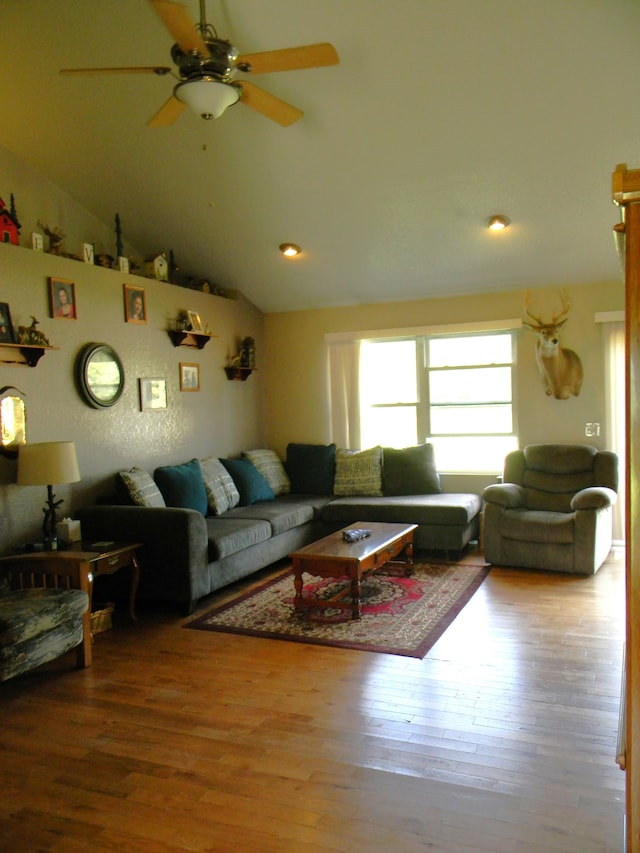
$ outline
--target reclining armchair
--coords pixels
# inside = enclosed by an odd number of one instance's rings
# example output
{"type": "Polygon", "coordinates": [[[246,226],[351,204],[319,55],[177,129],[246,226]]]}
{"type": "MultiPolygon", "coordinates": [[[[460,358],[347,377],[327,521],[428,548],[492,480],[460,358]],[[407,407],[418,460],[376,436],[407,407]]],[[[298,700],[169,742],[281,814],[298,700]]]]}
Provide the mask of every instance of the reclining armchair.
{"type": "Polygon", "coordinates": [[[585,575],[595,574],[609,554],[612,543],[612,508],[617,499],[618,477],[618,459],[615,453],[583,445],[534,444],[508,454],[505,460],[503,482],[486,488],[483,493],[484,509],[484,551],[487,562],[501,566],[522,567],[585,575]]]}
{"type": "Polygon", "coordinates": [[[52,660],[74,648],[76,667],[81,668],[90,666],[92,660],[90,611],[91,581],[77,560],[66,560],[60,555],[43,552],[0,559],[0,683],[52,660]]]}

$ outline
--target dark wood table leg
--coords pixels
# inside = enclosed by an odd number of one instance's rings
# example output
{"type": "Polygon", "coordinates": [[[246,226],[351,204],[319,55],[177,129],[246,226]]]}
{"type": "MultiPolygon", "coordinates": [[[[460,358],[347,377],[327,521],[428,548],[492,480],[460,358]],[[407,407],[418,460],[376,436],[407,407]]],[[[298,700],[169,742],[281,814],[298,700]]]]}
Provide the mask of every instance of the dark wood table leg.
{"type": "Polygon", "coordinates": [[[356,568],[351,579],[352,616],[352,619],[360,619],[361,614],[360,611],[360,601],[361,581],[359,572],[356,568]]]}
{"type": "Polygon", "coordinates": [[[129,611],[131,620],[135,623],[137,619],[135,611],[135,600],[140,578],[140,567],[139,562],[135,553],[133,553],[131,558],[132,576],[129,605],[129,611]]]}
{"type": "Polygon", "coordinates": [[[293,563],[294,583],[295,589],[294,606],[295,612],[303,612],[302,592],[303,588],[302,571],[299,560],[294,559],[293,563]]]}

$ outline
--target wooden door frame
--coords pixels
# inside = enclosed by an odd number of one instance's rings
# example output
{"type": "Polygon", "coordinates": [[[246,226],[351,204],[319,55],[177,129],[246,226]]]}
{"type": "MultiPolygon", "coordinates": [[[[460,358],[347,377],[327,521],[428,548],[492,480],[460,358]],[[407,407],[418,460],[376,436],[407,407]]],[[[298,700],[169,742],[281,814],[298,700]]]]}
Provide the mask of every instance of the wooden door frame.
{"type": "Polygon", "coordinates": [[[640,853],[640,753],[636,757],[633,746],[640,743],[640,540],[636,541],[634,534],[640,523],[640,475],[638,467],[640,460],[640,297],[640,169],[628,170],[623,163],[617,167],[612,176],[612,199],[622,208],[625,239],[625,321],[626,351],[626,469],[624,473],[626,484],[626,517],[625,526],[626,548],[626,611],[625,698],[626,737],[625,750],[626,784],[626,853],[640,853]]]}

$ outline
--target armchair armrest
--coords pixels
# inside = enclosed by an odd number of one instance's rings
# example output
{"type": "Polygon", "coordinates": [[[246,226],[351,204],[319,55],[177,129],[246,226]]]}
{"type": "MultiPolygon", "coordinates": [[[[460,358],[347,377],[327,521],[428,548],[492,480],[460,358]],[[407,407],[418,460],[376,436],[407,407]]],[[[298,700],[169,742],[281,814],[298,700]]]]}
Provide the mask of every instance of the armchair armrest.
{"type": "Polygon", "coordinates": [[[601,487],[590,487],[583,489],[575,494],[571,501],[571,506],[572,510],[580,510],[599,509],[613,506],[617,500],[617,493],[611,488],[601,487]]]}
{"type": "Polygon", "coordinates": [[[521,486],[511,483],[504,483],[489,486],[484,489],[482,497],[484,501],[506,508],[514,508],[526,506],[525,495],[525,491],[521,486]]]}

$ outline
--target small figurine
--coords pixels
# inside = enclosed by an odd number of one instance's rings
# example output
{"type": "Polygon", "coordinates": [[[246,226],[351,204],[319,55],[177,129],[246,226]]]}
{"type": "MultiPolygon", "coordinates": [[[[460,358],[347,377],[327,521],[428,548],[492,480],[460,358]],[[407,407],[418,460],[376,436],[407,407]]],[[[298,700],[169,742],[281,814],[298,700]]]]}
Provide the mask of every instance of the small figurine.
{"type": "Polygon", "coordinates": [[[56,227],[51,228],[40,220],[38,220],[38,226],[49,238],[49,246],[48,253],[59,255],[61,252],[60,244],[66,235],[56,227]]]}
{"type": "Polygon", "coordinates": [[[17,332],[17,342],[20,344],[42,346],[50,346],[50,342],[43,332],[38,330],[39,321],[32,315],[31,316],[32,322],[30,326],[19,326],[17,332]]]}

